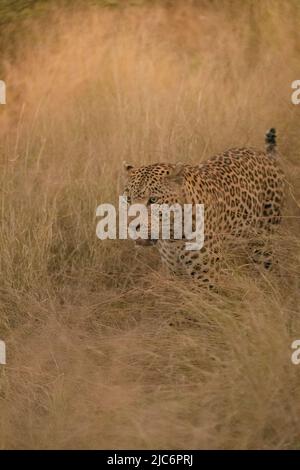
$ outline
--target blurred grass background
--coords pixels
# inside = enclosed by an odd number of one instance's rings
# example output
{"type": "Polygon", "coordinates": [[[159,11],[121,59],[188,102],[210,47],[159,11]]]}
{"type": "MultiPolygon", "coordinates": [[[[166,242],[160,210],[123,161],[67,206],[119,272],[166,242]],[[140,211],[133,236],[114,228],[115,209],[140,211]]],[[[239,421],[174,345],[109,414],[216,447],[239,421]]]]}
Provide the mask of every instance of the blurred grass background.
{"type": "Polygon", "coordinates": [[[300,9],[297,1],[177,1],[105,2],[7,1],[1,3],[1,75],[7,85],[7,104],[0,107],[0,199],[1,203],[0,260],[0,338],[7,342],[7,366],[0,368],[0,448],[299,448],[299,404],[300,369],[290,363],[291,343],[300,336],[299,302],[300,246],[299,240],[300,166],[299,107],[291,103],[291,82],[299,77],[300,9]],[[95,236],[97,204],[116,201],[122,189],[122,160],[140,164],[158,161],[197,163],[226,148],[244,145],[263,146],[264,131],[271,126],[277,127],[282,165],[289,181],[284,225],[275,243],[279,264],[271,274],[258,271],[251,265],[234,263],[226,268],[220,295],[190,291],[190,286],[163,273],[155,250],[136,251],[131,241],[100,242],[95,236]],[[182,322],[187,317],[198,323],[182,322]]]}

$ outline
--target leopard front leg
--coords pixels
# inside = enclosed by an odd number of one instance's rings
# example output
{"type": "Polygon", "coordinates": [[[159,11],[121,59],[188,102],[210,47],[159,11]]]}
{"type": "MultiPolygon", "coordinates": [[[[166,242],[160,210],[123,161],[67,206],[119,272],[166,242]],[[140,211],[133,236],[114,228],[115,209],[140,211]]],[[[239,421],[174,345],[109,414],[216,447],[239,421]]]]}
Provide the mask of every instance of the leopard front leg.
{"type": "Polygon", "coordinates": [[[197,251],[190,251],[183,247],[181,249],[179,257],[183,272],[193,278],[197,285],[206,287],[210,289],[215,289],[217,280],[219,276],[221,253],[217,246],[210,243],[205,243],[201,249],[197,251]]]}

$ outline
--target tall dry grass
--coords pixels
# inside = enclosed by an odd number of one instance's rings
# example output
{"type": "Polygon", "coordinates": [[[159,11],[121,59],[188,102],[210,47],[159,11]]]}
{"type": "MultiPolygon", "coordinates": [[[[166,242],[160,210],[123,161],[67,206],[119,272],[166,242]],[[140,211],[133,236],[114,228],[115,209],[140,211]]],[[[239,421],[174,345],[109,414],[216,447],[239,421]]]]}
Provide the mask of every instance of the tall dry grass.
{"type": "Polygon", "coordinates": [[[7,105],[0,107],[1,222],[0,338],[7,342],[7,366],[0,366],[0,448],[294,448],[300,445],[299,413],[300,366],[291,365],[291,341],[300,338],[300,249],[299,232],[300,170],[299,107],[291,104],[291,82],[299,77],[300,8],[295,2],[259,1],[253,2],[177,2],[175,8],[156,5],[109,10],[92,8],[54,14],[49,25],[28,22],[28,35],[19,42],[14,61],[6,60],[7,105]],[[152,249],[136,251],[131,241],[99,241],[95,235],[95,210],[98,203],[116,201],[121,189],[121,162],[125,159],[138,164],[159,161],[199,162],[214,153],[236,145],[263,145],[263,134],[270,125],[277,128],[283,166],[290,184],[283,228],[275,242],[279,265],[269,274],[234,262],[226,271],[220,294],[194,293],[181,280],[168,277],[159,266],[157,254],[152,249]]]}

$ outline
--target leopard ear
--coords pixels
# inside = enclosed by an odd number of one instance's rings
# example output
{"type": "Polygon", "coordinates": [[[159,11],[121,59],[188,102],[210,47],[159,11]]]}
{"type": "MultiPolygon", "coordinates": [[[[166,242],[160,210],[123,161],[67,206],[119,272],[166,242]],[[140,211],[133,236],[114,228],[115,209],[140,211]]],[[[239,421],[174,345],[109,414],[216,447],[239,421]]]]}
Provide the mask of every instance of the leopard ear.
{"type": "Polygon", "coordinates": [[[181,162],[179,162],[171,166],[168,177],[168,179],[179,184],[181,184],[183,180],[184,164],[181,162]]]}
{"type": "Polygon", "coordinates": [[[130,173],[134,168],[134,166],[132,164],[128,163],[125,161],[123,161],[123,166],[125,173],[130,173]]]}

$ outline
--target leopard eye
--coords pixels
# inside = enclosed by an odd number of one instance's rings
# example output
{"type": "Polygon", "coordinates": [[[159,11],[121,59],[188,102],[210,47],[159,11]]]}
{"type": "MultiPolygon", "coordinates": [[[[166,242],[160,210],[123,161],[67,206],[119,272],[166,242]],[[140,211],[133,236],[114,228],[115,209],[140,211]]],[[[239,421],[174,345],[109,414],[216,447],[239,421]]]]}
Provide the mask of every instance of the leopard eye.
{"type": "Polygon", "coordinates": [[[155,204],[158,200],[158,198],[156,197],[150,197],[148,202],[150,203],[148,204],[155,204]]]}
{"type": "Polygon", "coordinates": [[[131,197],[127,195],[123,196],[126,198],[126,201],[129,206],[131,203],[131,197]]]}

